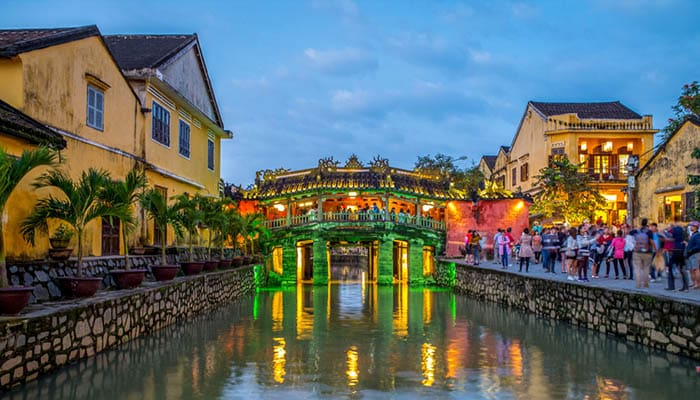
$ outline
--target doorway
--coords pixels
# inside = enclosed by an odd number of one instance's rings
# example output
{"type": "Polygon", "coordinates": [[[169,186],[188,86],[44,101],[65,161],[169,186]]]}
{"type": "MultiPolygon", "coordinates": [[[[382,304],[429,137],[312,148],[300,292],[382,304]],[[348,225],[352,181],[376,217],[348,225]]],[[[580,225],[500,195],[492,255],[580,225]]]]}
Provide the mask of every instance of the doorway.
{"type": "Polygon", "coordinates": [[[120,228],[120,221],[114,217],[110,223],[110,218],[102,218],[101,240],[102,244],[102,255],[105,256],[119,255],[120,249],[120,242],[119,238],[120,228]]]}
{"type": "Polygon", "coordinates": [[[393,242],[393,273],[394,281],[399,282],[406,281],[408,277],[408,241],[403,241],[397,240],[393,242]]]}

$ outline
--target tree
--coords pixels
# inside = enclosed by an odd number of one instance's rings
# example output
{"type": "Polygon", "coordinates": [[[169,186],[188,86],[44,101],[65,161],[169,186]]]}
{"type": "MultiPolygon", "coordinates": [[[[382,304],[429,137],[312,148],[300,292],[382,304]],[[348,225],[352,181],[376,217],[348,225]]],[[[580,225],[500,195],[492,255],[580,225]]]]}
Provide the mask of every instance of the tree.
{"type": "Polygon", "coordinates": [[[131,170],[127,175],[124,180],[112,180],[108,182],[102,193],[102,197],[105,202],[113,207],[122,207],[128,210],[128,218],[124,219],[118,218],[120,222],[124,247],[125,269],[130,270],[128,239],[128,235],[134,231],[136,227],[136,221],[133,215],[133,205],[137,202],[140,195],[140,191],[146,187],[147,181],[144,171],[131,170]]]}
{"type": "Polygon", "coordinates": [[[249,213],[241,216],[239,223],[240,234],[244,240],[244,250],[247,250],[247,240],[250,240],[251,249],[250,250],[250,254],[254,254],[255,250],[254,239],[260,235],[266,236],[270,236],[270,232],[264,225],[265,218],[262,214],[256,213],[249,213]]]}
{"type": "Polygon", "coordinates": [[[689,115],[700,116],[700,86],[696,80],[694,82],[684,85],[681,93],[676,104],[671,107],[675,115],[675,118],[669,118],[667,126],[663,130],[662,143],[665,143],[672,133],[676,131],[689,115]]]}
{"type": "Polygon", "coordinates": [[[78,253],[77,270],[78,276],[83,276],[82,264],[83,252],[83,242],[86,226],[95,219],[113,217],[125,220],[129,219],[129,208],[122,204],[113,206],[103,201],[103,191],[110,180],[110,175],[107,171],[90,168],[87,172],[83,171],[79,180],[75,182],[62,171],[58,170],[52,170],[45,173],[34,183],[34,187],[39,188],[51,187],[57,189],[60,193],[59,198],[51,195],[38,201],[33,212],[21,223],[21,232],[26,241],[34,245],[37,231],[44,233],[48,233],[48,220],[55,219],[62,221],[70,225],[76,233],[78,241],[78,253]]]}
{"type": "Polygon", "coordinates": [[[197,195],[191,197],[186,194],[181,194],[175,197],[175,206],[178,211],[180,223],[188,235],[189,259],[190,262],[194,261],[193,243],[193,239],[198,233],[199,224],[203,222],[203,212],[200,210],[201,196],[197,195]]]}
{"type": "MultiPolygon", "coordinates": [[[[179,208],[174,204],[168,206],[166,197],[156,188],[151,188],[142,193],[139,197],[140,204],[149,217],[159,228],[161,232],[166,232],[167,226],[172,226],[177,236],[183,237],[182,226],[180,220],[179,208]]],[[[166,250],[166,244],[164,239],[161,244],[161,265],[167,265],[166,250]]]]}
{"type": "Polygon", "coordinates": [[[41,166],[56,166],[56,152],[48,148],[42,147],[32,150],[24,150],[19,158],[12,157],[7,153],[3,147],[0,147],[0,287],[5,287],[9,286],[6,267],[6,249],[4,243],[4,224],[5,220],[4,216],[6,204],[12,192],[24,177],[31,171],[41,166]]]}
{"type": "MultiPolygon", "coordinates": [[[[687,177],[687,181],[689,185],[697,186],[694,192],[694,209],[691,211],[693,215],[688,215],[688,218],[700,219],[700,185],[700,175],[696,174],[689,174],[687,177]]],[[[697,147],[692,151],[691,156],[693,159],[700,160],[700,147],[697,147]]]]}
{"type": "Polygon", "coordinates": [[[429,155],[423,156],[419,156],[414,166],[414,171],[449,178],[452,185],[452,189],[458,191],[461,195],[466,196],[475,197],[479,190],[483,188],[484,184],[484,178],[483,174],[474,163],[468,167],[462,167],[458,166],[458,162],[469,160],[464,156],[456,158],[439,153],[432,157],[429,155]]]}
{"type": "Polygon", "coordinates": [[[209,197],[202,197],[200,197],[198,206],[201,211],[202,222],[207,229],[208,233],[208,241],[207,256],[211,261],[211,251],[213,240],[213,232],[221,233],[222,228],[225,223],[224,206],[230,203],[229,199],[220,200],[209,197]]]}
{"type": "Polygon", "coordinates": [[[604,199],[599,193],[597,189],[590,185],[590,176],[578,173],[579,165],[573,164],[567,157],[560,160],[554,160],[549,166],[539,170],[539,175],[535,176],[536,180],[535,184],[540,190],[534,197],[534,202],[530,212],[540,213],[545,217],[561,217],[568,223],[577,223],[590,216],[597,210],[604,205],[604,199]]]}
{"type": "Polygon", "coordinates": [[[501,185],[497,182],[492,180],[486,180],[484,183],[484,189],[480,190],[478,194],[480,198],[489,199],[510,198],[513,196],[511,192],[507,190],[501,185]]]}

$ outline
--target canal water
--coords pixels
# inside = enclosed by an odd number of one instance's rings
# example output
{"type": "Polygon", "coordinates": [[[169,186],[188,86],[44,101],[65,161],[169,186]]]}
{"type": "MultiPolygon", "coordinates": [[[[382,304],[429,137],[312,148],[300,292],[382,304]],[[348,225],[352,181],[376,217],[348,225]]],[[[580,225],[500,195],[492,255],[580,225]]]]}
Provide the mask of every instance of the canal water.
{"type": "Polygon", "coordinates": [[[700,377],[694,362],[599,334],[442,291],[357,284],[334,284],[322,287],[302,286],[282,291],[263,291],[189,322],[175,325],[57,372],[0,397],[11,399],[203,399],[412,398],[514,399],[699,399],[700,377]]]}

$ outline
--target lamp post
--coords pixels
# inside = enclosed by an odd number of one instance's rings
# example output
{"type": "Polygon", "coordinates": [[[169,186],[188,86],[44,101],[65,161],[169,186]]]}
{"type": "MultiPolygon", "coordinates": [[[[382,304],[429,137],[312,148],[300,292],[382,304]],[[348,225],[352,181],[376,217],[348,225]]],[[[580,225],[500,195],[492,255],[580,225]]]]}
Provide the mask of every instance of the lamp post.
{"type": "Polygon", "coordinates": [[[635,172],[637,171],[639,164],[639,157],[636,155],[630,155],[627,162],[626,167],[628,174],[627,197],[627,223],[631,226],[633,222],[634,204],[635,172]]]}

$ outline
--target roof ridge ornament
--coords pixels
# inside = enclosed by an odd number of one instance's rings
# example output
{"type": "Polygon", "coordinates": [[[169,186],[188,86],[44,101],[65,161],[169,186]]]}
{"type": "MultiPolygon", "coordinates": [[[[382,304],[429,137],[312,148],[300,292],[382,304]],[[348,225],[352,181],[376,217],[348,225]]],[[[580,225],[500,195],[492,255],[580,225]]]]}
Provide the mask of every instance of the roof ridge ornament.
{"type": "Polygon", "coordinates": [[[364,168],[364,167],[363,163],[359,160],[358,156],[354,153],[350,155],[350,156],[346,162],[344,168],[353,169],[360,169],[364,168]]]}
{"type": "Polygon", "coordinates": [[[384,174],[388,173],[390,168],[388,160],[389,159],[383,158],[377,154],[372,160],[369,165],[371,171],[380,174],[384,174]]]}

